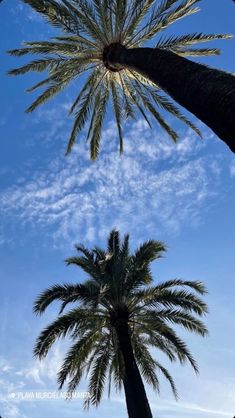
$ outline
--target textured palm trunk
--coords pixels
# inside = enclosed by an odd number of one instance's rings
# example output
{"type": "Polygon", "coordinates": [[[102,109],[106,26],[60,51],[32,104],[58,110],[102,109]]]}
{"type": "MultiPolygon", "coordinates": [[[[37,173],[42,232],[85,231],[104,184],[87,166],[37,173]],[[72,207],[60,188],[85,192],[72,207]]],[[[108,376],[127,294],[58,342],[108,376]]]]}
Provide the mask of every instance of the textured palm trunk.
{"type": "Polygon", "coordinates": [[[164,90],[177,102],[186,109],[192,113],[214,131],[230,148],[235,153],[235,77],[228,73],[199,64],[177,55],[169,51],[154,48],[139,48],[127,49],[121,46],[117,46],[108,57],[110,65],[118,65],[123,68],[128,68],[136,71],[140,73],[151,80],[164,90]]]}
{"type": "Polygon", "coordinates": [[[129,418],[152,418],[152,414],[150,408],[146,394],[144,386],[140,373],[134,357],[128,325],[125,321],[116,327],[117,336],[119,341],[120,349],[122,353],[124,361],[125,369],[124,387],[127,407],[128,414],[129,418]]]}

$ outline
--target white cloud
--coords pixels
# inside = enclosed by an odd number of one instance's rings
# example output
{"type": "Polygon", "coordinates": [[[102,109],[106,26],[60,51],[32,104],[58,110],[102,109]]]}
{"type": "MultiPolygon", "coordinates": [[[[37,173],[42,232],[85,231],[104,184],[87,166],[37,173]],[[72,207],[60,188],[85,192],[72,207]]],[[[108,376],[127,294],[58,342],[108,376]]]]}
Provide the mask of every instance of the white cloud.
{"type": "Polygon", "coordinates": [[[3,415],[4,415],[10,418],[25,418],[27,417],[23,414],[22,413],[17,405],[11,402],[5,402],[3,405],[3,415]]]}
{"type": "Polygon", "coordinates": [[[10,365],[9,361],[8,361],[4,358],[0,358],[0,374],[4,374],[10,372],[12,370],[12,366],[10,365]]]}
{"type": "Polygon", "coordinates": [[[234,177],[235,175],[235,160],[233,160],[230,166],[230,173],[231,177],[234,177]]]}
{"type": "MultiPolygon", "coordinates": [[[[202,416],[202,417],[214,415],[215,416],[226,417],[230,417],[232,418],[232,412],[227,412],[220,409],[216,410],[215,409],[205,408],[197,404],[188,403],[182,402],[177,402],[179,403],[169,401],[165,401],[163,405],[153,404],[152,405],[152,409],[158,411],[162,411],[162,410],[167,412],[171,414],[168,416],[170,416],[181,417],[187,417],[190,413],[190,416],[194,417],[202,416]]],[[[164,418],[166,418],[166,415],[164,414],[164,418]]]]}
{"type": "Polygon", "coordinates": [[[61,350],[57,348],[53,348],[49,354],[43,361],[35,360],[29,365],[23,369],[16,372],[16,375],[22,377],[27,385],[34,384],[41,386],[48,386],[49,383],[54,385],[56,385],[57,373],[63,360],[63,354],[61,350]]]}
{"type": "Polygon", "coordinates": [[[202,209],[218,191],[218,183],[220,176],[220,166],[215,157],[205,157],[201,151],[204,145],[191,134],[185,132],[184,139],[175,146],[157,131],[150,131],[141,120],[129,126],[125,139],[125,154],[119,158],[113,144],[117,138],[112,123],[104,133],[103,151],[99,160],[95,162],[89,162],[86,146],[79,145],[70,157],[53,160],[45,170],[34,171],[31,178],[16,186],[8,189],[0,195],[1,215],[22,225],[30,224],[34,227],[46,228],[51,227],[50,233],[56,241],[66,240],[71,241],[83,241],[92,242],[98,238],[103,238],[112,226],[124,231],[134,231],[137,239],[144,227],[145,235],[165,230],[176,234],[183,225],[197,225],[201,218],[202,209]]]}
{"type": "MultiPolygon", "coordinates": [[[[21,390],[24,386],[24,383],[21,381],[14,382],[11,378],[13,376],[9,376],[5,377],[5,376],[0,378],[0,395],[1,413],[3,417],[16,418],[26,418],[26,417],[20,410],[19,406],[10,399],[10,394],[14,393],[21,390]]],[[[13,366],[9,366],[8,370],[7,371],[13,370],[13,366]]],[[[7,363],[8,364],[9,363],[5,361],[5,363],[7,363]]]]}

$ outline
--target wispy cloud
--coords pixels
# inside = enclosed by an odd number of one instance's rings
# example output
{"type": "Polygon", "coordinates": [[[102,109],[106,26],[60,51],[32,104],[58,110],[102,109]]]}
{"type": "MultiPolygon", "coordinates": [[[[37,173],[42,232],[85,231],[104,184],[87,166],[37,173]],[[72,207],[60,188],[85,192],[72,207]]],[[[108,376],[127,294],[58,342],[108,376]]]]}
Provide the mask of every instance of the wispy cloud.
{"type": "Polygon", "coordinates": [[[15,372],[15,374],[23,379],[27,385],[37,385],[39,388],[47,386],[50,384],[56,385],[57,373],[62,363],[63,357],[63,351],[57,348],[53,348],[47,357],[43,361],[35,360],[22,369],[15,372]]]}
{"type": "Polygon", "coordinates": [[[13,16],[21,16],[21,21],[27,21],[25,20],[42,23],[42,19],[40,15],[34,11],[31,7],[27,6],[22,2],[17,2],[17,3],[13,8],[12,6],[10,10],[13,16]]]}
{"type": "Polygon", "coordinates": [[[231,163],[230,168],[230,173],[231,177],[235,177],[235,161],[234,159],[231,163]]]}
{"type": "Polygon", "coordinates": [[[122,231],[135,231],[136,239],[143,226],[147,236],[157,230],[177,233],[183,225],[197,225],[201,220],[202,213],[217,194],[220,177],[220,161],[214,157],[204,156],[203,149],[204,145],[189,132],[183,134],[184,139],[175,145],[160,135],[158,131],[150,131],[141,120],[128,127],[125,137],[125,154],[119,158],[114,147],[116,133],[111,123],[103,134],[104,149],[99,160],[90,163],[85,145],[79,144],[69,159],[61,158],[54,159],[45,169],[33,171],[30,178],[25,179],[20,185],[6,189],[0,196],[1,216],[11,220],[11,224],[30,225],[34,227],[46,228],[51,227],[50,232],[55,241],[63,239],[70,242],[80,240],[91,242],[98,238],[103,238],[111,227],[117,227],[122,231]]]}
{"type": "Polygon", "coordinates": [[[17,382],[12,379],[12,375],[14,374],[14,368],[6,359],[0,358],[0,365],[4,366],[0,368],[0,395],[1,413],[4,417],[15,418],[25,418],[27,417],[23,414],[18,405],[11,401],[9,394],[16,391],[22,390],[24,384],[21,380],[17,380],[17,382]]]}
{"type": "MultiPolygon", "coordinates": [[[[199,405],[190,403],[180,402],[179,403],[168,401],[170,402],[165,402],[164,409],[169,411],[170,410],[175,412],[177,418],[177,415],[182,416],[182,414],[186,416],[189,414],[192,415],[198,416],[199,413],[200,415],[201,416],[211,416],[211,415],[223,417],[228,417],[226,416],[232,417],[232,412],[228,412],[221,410],[223,409],[217,410],[203,407],[199,405]]],[[[160,408],[158,409],[161,409],[161,405],[160,408]]]]}

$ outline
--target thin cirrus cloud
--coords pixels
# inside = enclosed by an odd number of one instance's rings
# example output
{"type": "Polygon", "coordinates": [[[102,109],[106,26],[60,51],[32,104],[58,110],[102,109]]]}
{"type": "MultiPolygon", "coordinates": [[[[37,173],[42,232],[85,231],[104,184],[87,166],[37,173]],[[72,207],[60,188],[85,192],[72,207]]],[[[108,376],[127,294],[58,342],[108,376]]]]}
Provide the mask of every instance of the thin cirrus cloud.
{"type": "Polygon", "coordinates": [[[230,169],[230,173],[231,177],[235,177],[235,160],[233,159],[232,163],[231,161],[230,169]]]}
{"type": "MultiPolygon", "coordinates": [[[[208,418],[212,416],[228,417],[232,417],[232,413],[220,410],[218,410],[207,408],[200,407],[199,405],[187,403],[166,402],[163,408],[159,407],[158,408],[161,412],[163,417],[166,418],[171,417],[172,415],[176,418],[185,417],[185,418],[189,416],[193,418],[196,417],[200,416],[201,417],[208,418]],[[163,414],[162,412],[163,409],[163,414]]],[[[157,406],[156,409],[157,411],[157,406]]]]}
{"type": "MultiPolygon", "coordinates": [[[[220,180],[220,159],[214,155],[210,157],[203,152],[205,144],[188,131],[184,132],[183,139],[176,145],[171,143],[156,130],[150,131],[143,120],[127,126],[125,137],[125,152],[120,158],[114,148],[116,134],[113,125],[109,124],[103,135],[103,149],[99,161],[89,162],[86,146],[81,142],[68,159],[58,158],[41,169],[33,168],[19,185],[7,188],[0,195],[0,213],[4,224],[11,225],[10,237],[8,228],[7,233],[8,241],[14,233],[15,228],[33,225],[33,230],[38,227],[46,233],[46,229],[50,227],[50,234],[55,240],[76,241],[81,238],[88,243],[105,236],[110,228],[117,227],[123,232],[140,231],[144,228],[146,235],[154,229],[177,233],[183,225],[196,225],[200,223],[203,212],[217,194],[220,180]]],[[[4,243],[4,226],[1,235],[4,243]]]]}

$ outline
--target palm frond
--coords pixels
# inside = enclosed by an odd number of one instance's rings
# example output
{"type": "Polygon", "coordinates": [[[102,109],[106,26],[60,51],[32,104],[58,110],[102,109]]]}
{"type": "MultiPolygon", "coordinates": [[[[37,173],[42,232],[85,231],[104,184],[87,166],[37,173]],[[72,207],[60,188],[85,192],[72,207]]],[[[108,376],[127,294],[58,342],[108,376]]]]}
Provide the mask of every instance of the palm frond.
{"type": "Polygon", "coordinates": [[[64,61],[62,60],[64,59],[58,59],[52,58],[50,59],[43,59],[35,60],[30,63],[18,68],[9,71],[10,76],[11,75],[15,75],[24,74],[31,71],[38,72],[42,72],[49,68],[50,69],[55,68],[64,61]]]}
{"type": "Polygon", "coordinates": [[[93,349],[94,344],[101,336],[93,330],[86,333],[83,337],[70,348],[68,352],[58,373],[58,379],[59,389],[62,389],[67,378],[72,377],[72,381],[75,376],[76,378],[76,387],[79,383],[79,377],[81,378],[83,373],[82,369],[88,357],[93,349]]]}
{"type": "Polygon", "coordinates": [[[113,354],[112,360],[110,366],[111,374],[114,381],[116,391],[120,392],[122,388],[123,384],[124,376],[125,376],[124,363],[122,355],[123,354],[119,351],[121,350],[115,350],[113,354]]]}
{"type": "Polygon", "coordinates": [[[119,77],[120,83],[122,87],[122,93],[125,106],[125,116],[127,119],[130,118],[135,119],[135,112],[130,98],[128,89],[126,87],[125,81],[124,81],[122,76],[119,72],[119,77]]]}
{"type": "Polygon", "coordinates": [[[92,315],[88,310],[76,308],[70,311],[66,314],[61,315],[61,316],[42,331],[37,340],[35,346],[34,351],[34,355],[40,359],[44,358],[48,353],[48,352],[57,339],[61,337],[63,338],[75,328],[81,322],[86,321],[88,317],[92,315]]]}
{"type": "MultiPolygon", "coordinates": [[[[100,144],[102,127],[103,125],[107,107],[109,96],[109,90],[108,85],[107,85],[100,94],[101,95],[97,94],[95,102],[94,110],[95,112],[94,114],[94,118],[91,123],[91,130],[90,130],[88,139],[90,139],[90,159],[95,160],[98,156],[100,144]]],[[[107,82],[106,80],[106,84],[110,84],[107,82]]]]}
{"type": "Polygon", "coordinates": [[[99,23],[96,18],[96,16],[95,12],[91,3],[80,1],[73,1],[74,4],[78,3],[77,7],[74,6],[66,0],[63,0],[74,12],[82,24],[83,30],[85,30],[88,34],[91,37],[99,44],[101,45],[106,43],[107,41],[105,34],[100,28],[99,23]]]}
{"type": "MultiPolygon", "coordinates": [[[[181,363],[185,363],[187,361],[190,363],[196,373],[200,372],[199,371],[198,366],[195,360],[186,345],[184,341],[180,338],[177,335],[173,329],[165,323],[159,319],[157,323],[153,323],[151,320],[149,324],[147,319],[144,321],[146,333],[148,333],[148,329],[152,330],[153,334],[159,335],[165,339],[171,347],[174,347],[174,351],[177,355],[178,358],[181,363]]],[[[159,344],[158,337],[156,340],[158,349],[159,348],[159,344]]],[[[152,338],[152,342],[154,346],[154,338],[152,338]]]]}
{"type": "Polygon", "coordinates": [[[88,408],[89,404],[97,406],[100,402],[103,392],[106,379],[106,376],[110,361],[111,357],[110,348],[110,344],[106,344],[105,346],[101,346],[97,355],[96,359],[94,360],[90,378],[88,390],[89,390],[90,396],[88,400],[88,408]]]}
{"type": "Polygon", "coordinates": [[[85,45],[90,48],[90,47],[98,50],[97,45],[89,39],[84,37],[80,35],[72,35],[68,36],[58,36],[53,39],[55,39],[61,41],[65,41],[76,44],[78,48],[84,47],[84,45],[85,45]]]}
{"type": "Polygon", "coordinates": [[[85,93],[89,93],[90,97],[90,100],[92,97],[94,93],[95,95],[96,90],[99,85],[102,78],[103,78],[103,74],[98,67],[97,69],[90,74],[85,82],[83,87],[80,91],[69,112],[69,115],[72,114],[79,105],[82,98],[84,98],[85,93]]]}
{"type": "Polygon", "coordinates": [[[135,89],[138,91],[145,108],[149,110],[149,111],[157,121],[160,126],[164,129],[174,142],[177,142],[178,136],[178,135],[168,123],[167,123],[156,109],[149,99],[147,95],[142,91],[141,92],[141,87],[137,81],[135,84],[135,89]]]}
{"type": "Polygon", "coordinates": [[[118,255],[120,251],[120,242],[119,231],[118,231],[115,229],[114,229],[110,232],[107,243],[108,252],[112,254],[118,255]]]}
{"type": "Polygon", "coordinates": [[[125,84],[125,90],[130,99],[132,103],[132,105],[136,106],[139,111],[151,129],[151,127],[152,127],[149,119],[144,109],[139,103],[139,96],[135,90],[135,89],[131,82],[128,81],[126,77],[124,82],[125,84]]]}
{"type": "Polygon", "coordinates": [[[56,1],[52,0],[22,0],[27,4],[31,6],[35,11],[43,15],[49,23],[56,27],[61,29],[66,32],[70,33],[79,34],[80,30],[82,32],[84,29],[78,20],[77,17],[71,9],[64,6],[56,1]]]}
{"type": "Polygon", "coordinates": [[[147,383],[151,385],[153,389],[159,392],[159,381],[155,372],[155,362],[151,355],[150,355],[149,351],[144,343],[143,338],[142,338],[138,336],[133,336],[132,340],[134,352],[137,363],[140,368],[141,373],[145,379],[147,383]]]}
{"type": "Polygon", "coordinates": [[[179,286],[184,287],[188,287],[192,289],[198,293],[202,295],[203,295],[207,293],[207,290],[204,284],[200,281],[190,281],[179,279],[172,279],[158,284],[155,289],[164,290],[162,289],[167,289],[173,287],[179,286]]]}
{"type": "Polygon", "coordinates": [[[150,263],[162,257],[164,252],[166,251],[166,247],[164,243],[160,241],[152,240],[148,240],[139,246],[138,250],[135,253],[134,259],[134,263],[139,267],[137,268],[141,268],[141,266],[147,263],[150,263]]]}
{"type": "Polygon", "coordinates": [[[54,285],[40,294],[37,298],[34,304],[34,313],[39,314],[40,314],[44,313],[46,309],[50,304],[56,300],[61,300],[61,296],[63,299],[64,294],[66,291],[65,287],[60,285],[54,285]]]}
{"type": "Polygon", "coordinates": [[[88,119],[90,110],[92,106],[93,102],[94,96],[91,95],[91,89],[92,91],[91,87],[90,90],[86,93],[84,97],[82,97],[83,95],[83,91],[78,97],[73,105],[71,109],[72,113],[76,107],[77,107],[79,102],[81,101],[80,106],[77,111],[76,114],[75,119],[71,133],[69,139],[67,147],[66,154],[70,153],[75,143],[77,137],[79,133],[80,133],[88,119]]]}
{"type": "Polygon", "coordinates": [[[118,88],[117,89],[115,83],[112,79],[111,84],[112,100],[113,104],[113,108],[117,126],[118,130],[119,140],[119,149],[120,155],[123,151],[123,139],[121,121],[122,123],[122,109],[121,100],[118,88]]]}
{"type": "Polygon", "coordinates": [[[144,320],[151,321],[157,321],[160,319],[169,323],[174,324],[180,325],[188,331],[196,333],[204,337],[208,333],[204,323],[188,313],[178,309],[156,309],[154,310],[144,310],[142,314],[139,315],[139,318],[144,317],[144,320]]]}
{"type": "Polygon", "coordinates": [[[100,0],[93,0],[95,12],[96,12],[99,24],[102,28],[105,35],[105,39],[107,43],[107,44],[112,41],[113,35],[113,24],[112,13],[110,16],[110,10],[109,3],[111,3],[107,0],[104,0],[102,6],[104,7],[101,7],[100,0]]]}
{"type": "Polygon", "coordinates": [[[123,45],[126,45],[131,37],[132,37],[135,31],[138,27],[140,23],[147,13],[155,1],[156,0],[136,0],[133,5],[132,12],[129,19],[126,30],[123,35],[123,39],[126,40],[123,45]]]}
{"type": "Polygon", "coordinates": [[[156,105],[161,107],[171,114],[172,115],[177,118],[183,122],[193,130],[198,136],[202,137],[202,134],[198,127],[197,127],[181,113],[179,109],[166,97],[161,95],[156,91],[151,91],[150,94],[156,105]]]}
{"type": "Polygon", "coordinates": [[[161,37],[156,44],[155,47],[165,49],[163,48],[170,49],[171,49],[175,47],[178,48],[186,47],[200,43],[204,43],[210,41],[221,39],[230,39],[234,36],[227,34],[209,34],[197,33],[194,33],[190,34],[182,35],[180,36],[172,35],[168,37],[161,37]]]}
{"type": "Polygon", "coordinates": [[[116,41],[121,41],[121,40],[120,36],[123,31],[124,26],[127,18],[128,18],[128,12],[127,14],[128,8],[128,0],[116,0],[115,2],[114,11],[115,15],[114,32],[114,39],[118,40],[116,41]]]}
{"type": "Polygon", "coordinates": [[[199,7],[191,7],[195,4],[201,0],[183,0],[179,5],[171,9],[172,4],[177,2],[175,1],[166,2],[166,9],[163,1],[163,9],[157,9],[153,11],[147,24],[141,28],[139,32],[128,42],[128,47],[136,47],[151,39],[160,31],[164,29],[174,23],[178,20],[199,11],[199,7]]]}
{"type": "Polygon", "coordinates": [[[166,368],[162,366],[159,362],[155,361],[155,366],[158,370],[162,371],[161,372],[170,384],[171,388],[176,400],[178,399],[178,394],[175,383],[172,377],[166,368]]]}
{"type": "Polygon", "coordinates": [[[64,89],[69,82],[69,79],[68,81],[63,83],[64,84],[58,83],[59,84],[54,84],[46,89],[27,109],[26,112],[29,113],[35,110],[37,107],[46,102],[62,90],[64,89]]]}
{"type": "Polygon", "coordinates": [[[86,273],[95,280],[97,280],[99,282],[101,274],[101,269],[99,264],[92,260],[87,258],[88,257],[81,256],[79,257],[75,256],[73,257],[69,257],[69,258],[65,260],[67,265],[75,265],[79,267],[86,273]]]}
{"type": "Polygon", "coordinates": [[[180,56],[186,57],[191,56],[211,56],[220,55],[220,50],[217,48],[177,48],[173,48],[172,51],[173,52],[180,56]]]}
{"type": "Polygon", "coordinates": [[[120,254],[122,258],[123,259],[127,259],[129,256],[129,250],[130,252],[129,245],[129,234],[126,234],[124,237],[123,242],[120,248],[120,254]]]}

